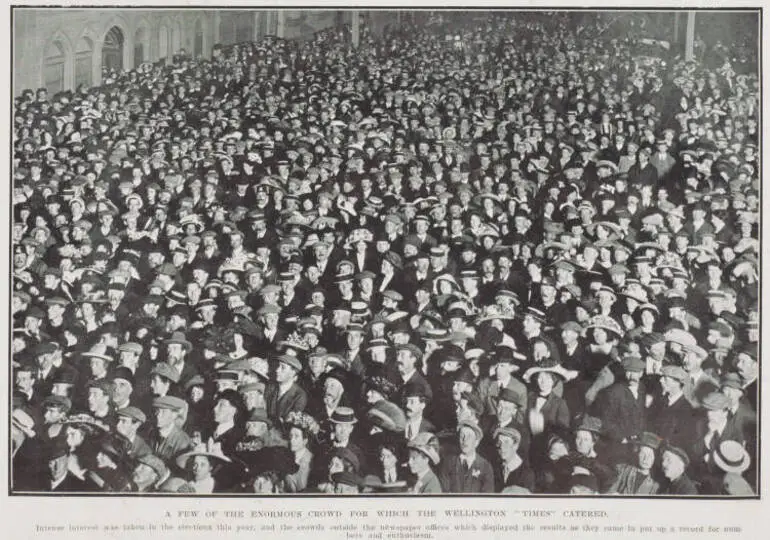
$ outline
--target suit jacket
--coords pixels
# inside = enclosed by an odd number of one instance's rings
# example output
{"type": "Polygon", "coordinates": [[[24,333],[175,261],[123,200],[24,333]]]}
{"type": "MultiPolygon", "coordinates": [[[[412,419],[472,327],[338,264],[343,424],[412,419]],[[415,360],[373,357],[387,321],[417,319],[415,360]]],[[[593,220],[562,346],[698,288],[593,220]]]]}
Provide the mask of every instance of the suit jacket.
{"type": "Polygon", "coordinates": [[[433,471],[429,470],[423,477],[416,482],[412,488],[412,492],[417,494],[428,493],[442,493],[442,488],[439,479],[433,471]]]}
{"type": "Polygon", "coordinates": [[[693,425],[696,416],[693,407],[685,397],[681,396],[676,402],[669,406],[663,396],[649,411],[646,430],[655,433],[659,436],[677,446],[685,447],[690,444],[693,425]]]}
{"type": "Polygon", "coordinates": [[[645,393],[641,384],[638,391],[638,397],[634,397],[626,383],[616,383],[606,389],[601,391],[593,405],[595,415],[601,419],[605,436],[616,442],[640,434],[644,425],[645,405],[645,393]]]}
{"type": "MultiPolygon", "coordinates": [[[[491,415],[496,415],[496,407],[497,397],[500,391],[500,386],[496,380],[485,378],[480,381],[479,386],[479,392],[485,406],[485,413],[491,415]]],[[[522,396],[527,395],[527,389],[524,383],[512,376],[506,386],[506,388],[513,391],[522,396]]],[[[519,411],[519,419],[523,419],[525,411],[519,411]]]]}
{"type": "Polygon", "coordinates": [[[717,435],[710,441],[711,447],[706,445],[705,438],[709,433],[708,420],[705,416],[701,416],[696,422],[694,426],[692,440],[690,444],[685,447],[689,453],[690,457],[690,471],[695,479],[700,480],[707,475],[717,473],[710,458],[706,459],[713,448],[725,441],[732,440],[740,443],[744,443],[744,436],[736,424],[728,421],[721,433],[717,435]]]}
{"type": "Polygon", "coordinates": [[[419,371],[415,371],[406,382],[402,381],[396,396],[390,399],[395,403],[404,403],[404,395],[403,395],[405,384],[414,384],[419,386],[427,397],[427,401],[430,402],[433,397],[433,392],[431,387],[426,378],[419,371]]]}
{"type": "Polygon", "coordinates": [[[129,451],[129,456],[134,459],[138,458],[143,457],[152,453],[152,450],[147,443],[141,436],[137,434],[134,439],[132,443],[131,449],[129,451]]]}
{"type": "Polygon", "coordinates": [[[501,492],[506,488],[515,486],[524,488],[533,493],[535,485],[535,476],[533,471],[524,460],[516,469],[508,473],[507,476],[503,477],[503,464],[499,462],[495,469],[495,492],[501,492]]]}
{"type": "Polygon", "coordinates": [[[148,442],[153,453],[168,464],[175,458],[192,447],[192,441],[188,435],[179,427],[175,427],[166,438],[161,438],[156,430],[154,430],[148,442]]]}
{"type": "Polygon", "coordinates": [[[305,410],[307,403],[307,396],[304,390],[298,384],[294,383],[284,394],[279,396],[279,388],[277,384],[272,384],[266,388],[265,395],[267,414],[273,421],[277,421],[285,419],[289,412],[295,411],[300,412],[305,410]]]}
{"type": "Polygon", "coordinates": [[[439,476],[443,492],[452,493],[494,493],[494,475],[492,467],[488,461],[479,455],[476,456],[470,467],[466,469],[463,465],[459,455],[455,455],[443,461],[439,476]]]}

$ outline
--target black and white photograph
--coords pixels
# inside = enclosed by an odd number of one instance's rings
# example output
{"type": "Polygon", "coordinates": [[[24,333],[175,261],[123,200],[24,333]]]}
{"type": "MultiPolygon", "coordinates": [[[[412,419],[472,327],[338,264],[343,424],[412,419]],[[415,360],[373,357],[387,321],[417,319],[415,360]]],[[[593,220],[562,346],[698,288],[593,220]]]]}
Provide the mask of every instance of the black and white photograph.
{"type": "Polygon", "coordinates": [[[302,497],[443,496],[757,499],[760,495],[760,407],[761,9],[488,9],[386,8],[102,7],[11,6],[11,60],[9,232],[8,494],[15,495],[302,497]]]}

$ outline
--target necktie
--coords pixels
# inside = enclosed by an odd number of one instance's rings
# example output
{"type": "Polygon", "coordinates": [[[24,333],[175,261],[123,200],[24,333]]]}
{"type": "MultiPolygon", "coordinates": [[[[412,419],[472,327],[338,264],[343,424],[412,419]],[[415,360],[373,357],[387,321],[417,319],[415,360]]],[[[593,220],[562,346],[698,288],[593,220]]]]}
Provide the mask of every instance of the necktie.
{"type": "Polygon", "coordinates": [[[406,436],[407,440],[411,440],[413,437],[413,428],[411,424],[408,424],[407,427],[406,432],[406,436]]]}

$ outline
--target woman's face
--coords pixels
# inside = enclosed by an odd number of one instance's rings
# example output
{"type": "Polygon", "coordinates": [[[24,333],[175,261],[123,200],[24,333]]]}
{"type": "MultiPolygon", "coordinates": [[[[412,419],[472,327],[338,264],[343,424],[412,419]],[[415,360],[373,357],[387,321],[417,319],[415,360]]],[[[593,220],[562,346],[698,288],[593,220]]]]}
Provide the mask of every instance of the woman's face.
{"type": "Polygon", "coordinates": [[[548,456],[551,461],[556,461],[561,458],[567,456],[569,452],[566,443],[560,440],[558,440],[552,443],[548,451],[548,456]]]}
{"type": "Polygon", "coordinates": [[[576,449],[581,455],[588,456],[592,452],[594,444],[593,436],[591,432],[583,430],[578,430],[575,436],[575,443],[576,449]]]}
{"type": "Polygon", "coordinates": [[[78,448],[82,444],[84,440],[84,436],[83,432],[73,427],[68,427],[66,433],[66,442],[69,447],[71,452],[78,448]]]}
{"type": "Polygon", "coordinates": [[[269,477],[263,476],[258,476],[254,481],[252,486],[255,493],[265,494],[269,494],[274,492],[274,487],[273,483],[269,477]]]}
{"type": "Polygon", "coordinates": [[[604,329],[600,328],[593,328],[593,334],[594,340],[597,345],[602,345],[606,343],[608,339],[608,334],[604,329]]]}
{"type": "Polygon", "coordinates": [[[540,372],[537,377],[537,382],[538,388],[542,394],[550,394],[554,386],[554,381],[553,377],[550,373],[544,372],[540,372]]]}
{"type": "Polygon", "coordinates": [[[211,472],[212,468],[210,463],[208,457],[199,455],[194,457],[191,465],[191,469],[193,476],[196,481],[200,481],[205,479],[211,476],[211,472]]]}
{"type": "Polygon", "coordinates": [[[289,448],[294,452],[299,451],[306,447],[307,440],[304,436],[302,430],[296,427],[292,427],[289,432],[289,448]]]}
{"type": "Polygon", "coordinates": [[[655,460],[655,453],[653,449],[647,446],[641,446],[638,452],[638,463],[640,468],[646,470],[650,470],[654,464],[655,460]]]}

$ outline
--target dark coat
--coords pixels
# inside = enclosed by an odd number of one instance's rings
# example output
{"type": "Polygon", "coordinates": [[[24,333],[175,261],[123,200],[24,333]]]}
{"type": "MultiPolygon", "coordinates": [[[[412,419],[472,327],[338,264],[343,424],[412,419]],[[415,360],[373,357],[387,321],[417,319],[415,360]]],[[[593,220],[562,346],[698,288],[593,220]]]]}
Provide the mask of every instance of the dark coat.
{"type": "Polygon", "coordinates": [[[279,389],[277,384],[269,385],[265,392],[266,407],[268,416],[274,421],[285,419],[289,412],[295,411],[300,412],[305,410],[307,403],[307,396],[305,392],[299,385],[295,383],[282,395],[278,396],[279,389]]]}
{"type": "Polygon", "coordinates": [[[650,431],[677,446],[686,447],[691,441],[691,435],[695,419],[697,415],[691,405],[683,395],[673,405],[669,406],[664,398],[653,404],[649,411],[646,431],[650,431]]]}
{"type": "Polygon", "coordinates": [[[492,467],[488,461],[478,454],[471,466],[466,470],[461,462],[460,455],[454,455],[443,461],[438,475],[443,491],[447,493],[494,493],[494,475],[492,467]]]}
{"type": "Polygon", "coordinates": [[[596,400],[593,404],[594,414],[602,420],[603,432],[606,437],[615,442],[619,442],[641,433],[644,424],[645,408],[645,393],[640,384],[637,398],[635,398],[626,383],[616,383],[597,394],[596,400]]]}

